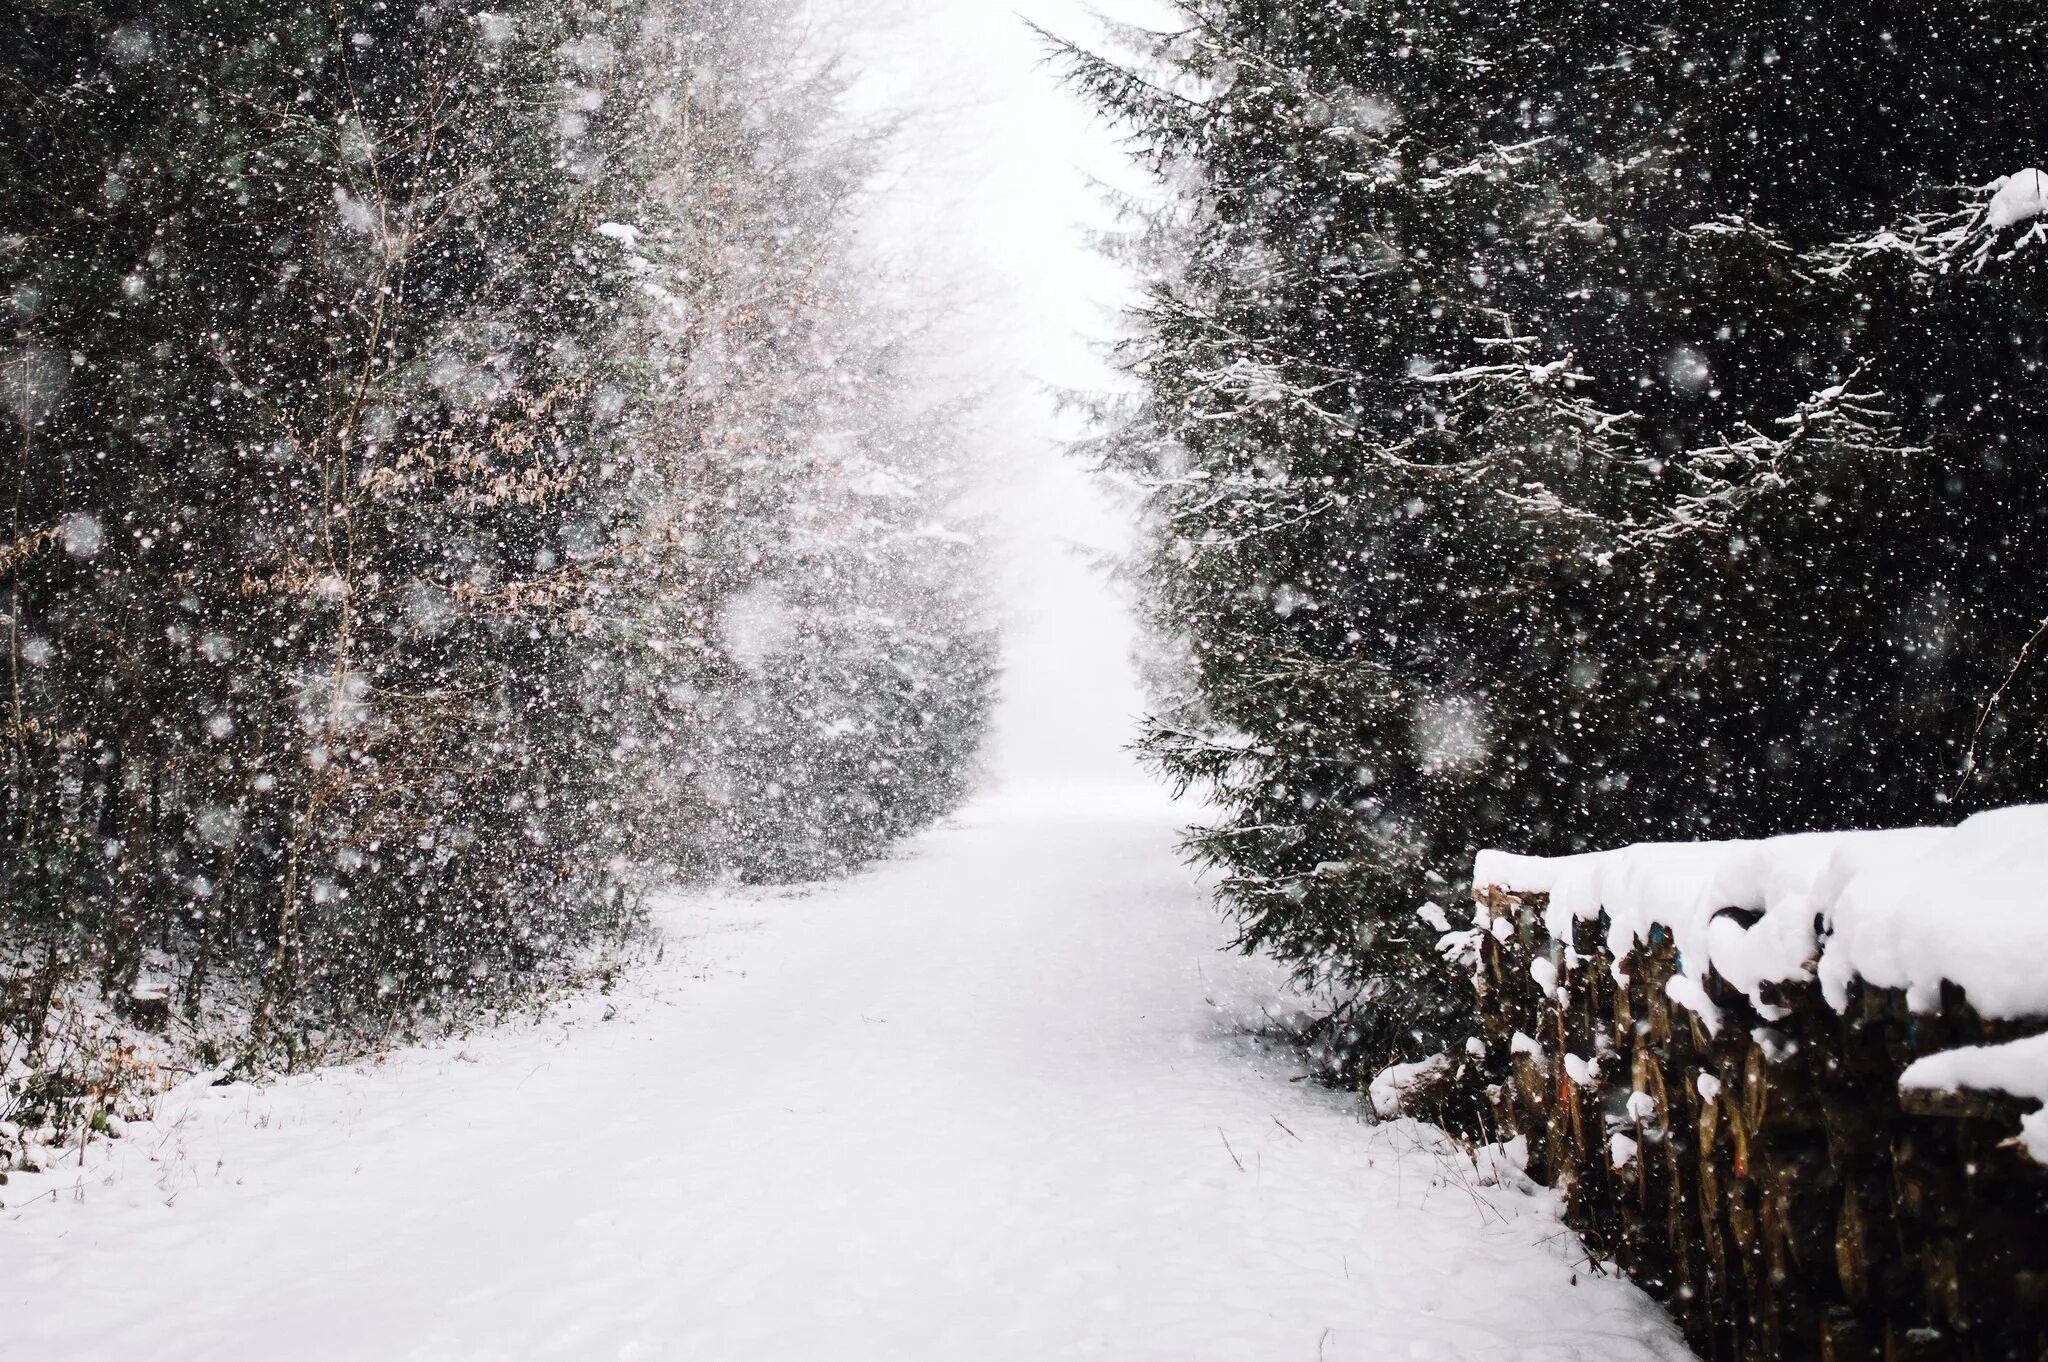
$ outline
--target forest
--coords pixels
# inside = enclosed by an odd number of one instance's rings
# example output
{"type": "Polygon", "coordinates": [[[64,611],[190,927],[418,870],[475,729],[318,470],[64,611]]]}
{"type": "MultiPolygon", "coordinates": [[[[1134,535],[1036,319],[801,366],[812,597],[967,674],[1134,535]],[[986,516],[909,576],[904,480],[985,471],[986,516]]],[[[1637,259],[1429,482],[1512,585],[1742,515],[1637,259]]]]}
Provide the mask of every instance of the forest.
{"type": "Polygon", "coordinates": [[[683,1359],[1649,1362],[2041,1362],[2048,1346],[2048,7],[2009,0],[1013,0],[0,0],[0,1352],[69,1362],[683,1359]]]}
{"type": "Polygon", "coordinates": [[[971,779],[995,664],[972,523],[949,524],[972,450],[904,362],[916,332],[854,232],[882,132],[838,112],[843,75],[776,0],[661,0],[601,7],[359,4],[319,14],[252,0],[184,5],[10,5],[0,86],[0,273],[11,452],[0,566],[8,670],[0,806],[0,1049],[14,1125],[34,1127],[98,1058],[65,1001],[102,995],[122,1014],[214,1018],[224,1059],[286,1063],[505,997],[634,930],[649,885],[703,880],[792,881],[843,873],[953,806],[971,779]]]}

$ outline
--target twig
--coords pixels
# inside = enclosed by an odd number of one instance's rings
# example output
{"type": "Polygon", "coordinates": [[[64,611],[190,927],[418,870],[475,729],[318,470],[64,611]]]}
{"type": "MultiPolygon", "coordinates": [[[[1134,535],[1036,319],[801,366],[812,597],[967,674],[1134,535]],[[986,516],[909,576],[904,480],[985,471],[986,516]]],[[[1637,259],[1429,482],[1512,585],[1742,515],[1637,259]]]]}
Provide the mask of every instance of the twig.
{"type": "Polygon", "coordinates": [[[1241,1172],[1247,1171],[1245,1166],[1235,1153],[1230,1144],[1222,1128],[1218,1126],[1218,1132],[1226,1151],[1241,1172]]]}
{"type": "Polygon", "coordinates": [[[1272,1117],[1275,1124],[1279,1126],[1283,1131],[1300,1142],[1302,1137],[1291,1130],[1285,1123],[1280,1121],[1278,1116],[1272,1117]]]}
{"type": "Polygon", "coordinates": [[[1983,732],[1993,712],[2023,668],[2031,651],[2048,633],[2048,617],[2041,624],[2020,650],[2011,669],[2001,684],[1981,708],[1952,798],[1959,798],[1970,777],[1974,774],[1979,743],[1983,732]]]}

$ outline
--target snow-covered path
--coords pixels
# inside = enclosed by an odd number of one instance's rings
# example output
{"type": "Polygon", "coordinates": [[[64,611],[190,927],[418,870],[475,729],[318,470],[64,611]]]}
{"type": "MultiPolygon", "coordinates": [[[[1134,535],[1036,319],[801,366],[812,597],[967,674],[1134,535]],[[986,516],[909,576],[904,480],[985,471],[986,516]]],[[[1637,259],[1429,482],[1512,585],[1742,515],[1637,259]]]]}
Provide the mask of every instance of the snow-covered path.
{"type": "Polygon", "coordinates": [[[1360,1124],[1353,1101],[1289,1080],[1291,1064],[1245,1039],[1238,1022],[1264,985],[1259,971],[1213,951],[1222,932],[1170,852],[1174,815],[1153,794],[1050,786],[987,800],[873,874],[813,893],[696,899],[667,906],[668,956],[606,1001],[593,999],[550,1021],[278,1085],[183,1093],[109,1163],[50,1182],[61,1194],[24,1207],[19,1179],[0,1218],[0,1341],[11,1356],[57,1360],[407,1359],[731,1362],[1107,1359],[1684,1358],[1654,1310],[1628,1287],[1580,1272],[1536,1198],[1467,1185],[1416,1128],[1360,1124]]]}

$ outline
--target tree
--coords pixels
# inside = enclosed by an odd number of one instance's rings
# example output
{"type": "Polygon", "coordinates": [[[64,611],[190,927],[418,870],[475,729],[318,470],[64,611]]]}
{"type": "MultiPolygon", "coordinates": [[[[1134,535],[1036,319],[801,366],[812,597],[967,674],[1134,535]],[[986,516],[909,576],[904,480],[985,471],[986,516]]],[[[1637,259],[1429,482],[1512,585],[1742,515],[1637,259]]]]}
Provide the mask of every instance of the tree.
{"type": "Polygon", "coordinates": [[[1149,483],[1152,536],[1142,568],[1159,628],[1187,639],[1188,686],[1155,716],[1145,747],[1176,780],[1210,784],[1228,818],[1192,835],[1252,948],[1269,948],[1344,1001],[1351,1051],[1371,1061],[1463,1040],[1434,939],[1480,845],[1559,852],[1645,837],[1727,836],[1949,817],[1951,801],[2023,798],[2043,781],[2027,699],[2008,691],[1999,708],[1999,768],[1957,781],[1979,705],[2040,613],[2038,466],[2002,452],[2038,427],[2014,380],[2040,344],[2030,259],[1978,274],[1853,246],[1885,227],[1958,209],[1957,180],[1981,183],[2033,140],[2039,25],[2012,7],[1970,2],[1872,17],[1772,5],[1397,4],[1189,0],[1175,32],[1123,34],[1123,62],[1065,47],[1070,73],[1157,172],[1169,202],[1139,229],[1172,247],[1124,354],[1143,391],[1100,452],[1149,483]],[[1964,359],[1984,333],[2012,338],[1964,359]]]}

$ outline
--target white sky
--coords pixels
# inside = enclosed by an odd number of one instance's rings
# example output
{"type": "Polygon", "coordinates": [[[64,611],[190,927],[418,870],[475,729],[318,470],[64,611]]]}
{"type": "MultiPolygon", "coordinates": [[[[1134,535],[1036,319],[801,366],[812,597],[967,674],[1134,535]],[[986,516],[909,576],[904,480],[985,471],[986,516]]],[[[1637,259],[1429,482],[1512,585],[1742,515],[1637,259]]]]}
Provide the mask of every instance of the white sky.
{"type": "MultiPolygon", "coordinates": [[[[1008,632],[1004,699],[991,758],[998,779],[1101,779],[1130,774],[1123,749],[1142,704],[1131,667],[1132,625],[1113,585],[1085,561],[1085,552],[1119,549],[1130,536],[1126,518],[1060,446],[1078,427],[1057,414],[1047,386],[1099,389],[1113,382],[1091,345],[1111,335],[1128,286],[1087,240],[1087,231],[1110,223],[1090,177],[1133,186],[1112,138],[1044,64],[1044,48],[1025,20],[1086,39],[1095,34],[1085,6],[1068,0],[844,0],[856,56],[867,74],[855,96],[859,107],[906,112],[897,166],[875,229],[896,259],[914,263],[921,288],[936,289],[961,319],[943,359],[986,396],[988,509],[996,525],[1008,632]]],[[[1147,0],[1126,0],[1115,12],[1133,16],[1147,0]]]]}

